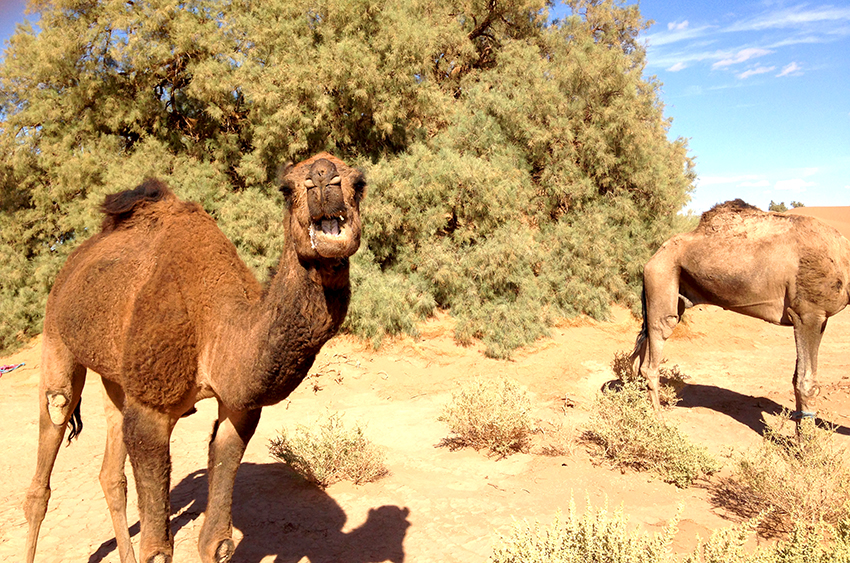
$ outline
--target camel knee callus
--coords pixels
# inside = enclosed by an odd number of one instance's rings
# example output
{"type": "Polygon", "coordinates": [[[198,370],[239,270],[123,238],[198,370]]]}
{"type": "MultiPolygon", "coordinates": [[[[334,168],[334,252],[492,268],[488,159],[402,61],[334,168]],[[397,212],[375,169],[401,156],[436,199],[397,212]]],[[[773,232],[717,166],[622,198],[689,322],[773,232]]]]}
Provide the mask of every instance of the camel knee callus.
{"type": "Polygon", "coordinates": [[[101,230],[69,256],[50,293],[45,315],[41,383],[42,393],[37,468],[24,506],[29,526],[26,561],[34,561],[38,534],[48,506],[50,474],[67,425],[80,429],[79,402],[87,368],[100,374],[104,385],[107,441],[100,479],[112,518],[121,563],[136,562],[127,527],[125,462],[129,455],[138,491],[141,530],[140,562],[168,563],[173,559],[173,542],[169,526],[170,434],[180,417],[193,411],[196,401],[215,396],[220,409],[208,459],[209,500],[198,546],[203,563],[225,563],[233,557],[231,510],[234,478],[247,444],[256,429],[261,407],[283,400],[302,381],[323,344],[337,332],[347,312],[350,295],[348,258],[360,247],[360,203],[366,189],[363,174],[325,152],[284,171],[280,180],[288,202],[283,216],[286,243],[275,274],[266,288],[261,286],[208,214],[197,204],[179,200],[162,181],[150,179],[131,190],[108,196],[101,207],[105,215],[101,230]]]}
{"type": "Polygon", "coordinates": [[[848,304],[848,278],[850,274],[850,242],[836,230],[810,217],[764,212],[739,200],[717,205],[704,214],[695,230],[675,236],[663,244],[644,267],[643,324],[631,357],[634,366],[648,380],[651,399],[656,410],[660,407],[657,394],[659,370],[663,345],[686,308],[698,304],[709,304],[777,324],[793,327],[797,353],[796,367],[793,379],[797,417],[814,416],[817,391],[817,356],[822,335],[829,317],[841,311],[848,304]]]}

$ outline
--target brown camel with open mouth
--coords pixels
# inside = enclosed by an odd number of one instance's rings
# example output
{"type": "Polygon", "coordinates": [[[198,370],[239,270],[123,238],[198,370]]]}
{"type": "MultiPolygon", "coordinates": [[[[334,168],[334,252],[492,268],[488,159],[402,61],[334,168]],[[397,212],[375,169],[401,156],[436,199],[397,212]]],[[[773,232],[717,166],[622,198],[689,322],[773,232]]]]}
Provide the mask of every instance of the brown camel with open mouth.
{"type": "Polygon", "coordinates": [[[102,231],[81,245],[67,260],[49,295],[44,324],[37,468],[24,507],[29,526],[26,560],[34,561],[38,534],[50,497],[50,474],[69,421],[72,435],[80,429],[79,403],[87,368],[100,375],[106,392],[107,440],[100,479],[113,521],[121,563],[136,563],[127,526],[125,460],[129,456],[136,482],[141,527],[140,556],[144,563],[171,563],[174,545],[170,529],[170,435],[177,421],[201,399],[215,397],[220,409],[210,442],[208,466],[209,500],[198,544],[202,562],[229,562],[233,554],[231,512],[234,478],[247,444],[257,427],[262,407],[282,401],[302,382],[322,345],[337,332],[346,314],[350,298],[349,259],[359,248],[361,229],[359,205],[365,190],[364,175],[329,154],[321,154],[282,171],[280,183],[288,204],[284,220],[287,240],[274,277],[264,289],[237,255],[236,249],[198,204],[181,201],[161,182],[149,179],[135,189],[108,196],[103,205],[105,216],[102,231]]]}

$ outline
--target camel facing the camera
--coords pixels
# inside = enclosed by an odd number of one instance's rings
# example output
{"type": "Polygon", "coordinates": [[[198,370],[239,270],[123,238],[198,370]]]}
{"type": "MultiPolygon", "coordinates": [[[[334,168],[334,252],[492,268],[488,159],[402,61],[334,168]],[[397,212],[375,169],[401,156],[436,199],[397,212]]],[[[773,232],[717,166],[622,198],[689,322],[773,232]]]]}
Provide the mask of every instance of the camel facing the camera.
{"type": "Polygon", "coordinates": [[[107,439],[100,478],[114,527],[121,563],[136,562],[127,526],[125,461],[129,454],[137,489],[141,529],[139,550],[142,563],[171,563],[174,545],[170,525],[170,435],[177,421],[201,399],[216,398],[219,412],[210,443],[208,464],[209,498],[199,539],[201,562],[227,563],[233,555],[231,508],[234,479],[247,444],[257,427],[262,407],[282,401],[302,382],[323,344],[335,334],[345,318],[350,298],[349,259],[359,248],[361,229],[359,205],[366,186],[362,174],[329,154],[321,154],[283,171],[281,188],[286,197],[285,246],[273,279],[263,288],[239,257],[235,248],[198,204],[181,201],[160,181],[149,179],[134,189],[108,196],[102,206],[105,216],[101,232],[82,244],[66,261],[49,295],[44,323],[37,466],[24,506],[28,527],[26,562],[34,561],[39,530],[46,513],[50,494],[50,474],[69,421],[73,434],[80,429],[79,403],[88,368],[100,375],[106,392],[107,439]]]}

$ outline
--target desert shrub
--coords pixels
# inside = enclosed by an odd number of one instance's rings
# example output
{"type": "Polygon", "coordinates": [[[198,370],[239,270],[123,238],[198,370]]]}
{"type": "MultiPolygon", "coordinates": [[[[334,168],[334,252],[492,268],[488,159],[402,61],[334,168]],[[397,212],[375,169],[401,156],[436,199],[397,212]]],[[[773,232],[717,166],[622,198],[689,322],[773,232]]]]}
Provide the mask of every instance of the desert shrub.
{"type": "Polygon", "coordinates": [[[677,532],[678,515],[659,533],[651,535],[628,526],[628,519],[620,508],[610,515],[606,507],[595,511],[589,504],[583,517],[577,517],[574,503],[571,499],[567,518],[558,514],[550,526],[542,528],[540,524],[517,523],[509,536],[499,536],[490,559],[490,563],[847,563],[850,559],[850,524],[846,521],[837,526],[822,523],[813,525],[797,524],[787,537],[765,548],[748,549],[747,545],[755,532],[759,518],[714,531],[707,540],[701,540],[692,553],[680,558],[671,554],[671,544],[677,532]]]}
{"type": "Polygon", "coordinates": [[[442,442],[450,448],[471,447],[477,449],[488,449],[492,454],[502,457],[527,449],[532,431],[532,425],[530,415],[531,403],[526,393],[514,382],[506,379],[490,381],[478,378],[466,384],[452,396],[452,400],[446,405],[439,419],[448,425],[452,434],[442,442]]]}
{"type": "Polygon", "coordinates": [[[700,541],[693,553],[681,563],[845,563],[850,561],[850,538],[847,522],[835,527],[823,522],[815,525],[796,523],[788,536],[766,548],[749,551],[746,546],[759,524],[759,518],[754,518],[743,523],[714,531],[707,541],[700,541]]]}
{"type": "Polygon", "coordinates": [[[279,436],[271,440],[269,448],[272,456],[285,463],[307,480],[323,487],[345,480],[359,484],[374,481],[386,475],[388,471],[384,464],[384,455],[367,440],[361,427],[357,425],[350,429],[345,427],[340,414],[332,414],[324,421],[311,428],[299,425],[291,433],[283,429],[279,436]]]}
{"type": "Polygon", "coordinates": [[[785,411],[774,423],[766,426],[761,445],[742,454],[734,467],[732,476],[721,483],[718,494],[732,500],[732,504],[746,511],[771,511],[766,521],[780,529],[789,530],[794,522],[812,525],[822,521],[834,524],[850,517],[850,474],[846,450],[835,442],[833,427],[818,427],[812,420],[806,419],[801,422],[798,436],[793,436],[797,428],[785,411]]]}
{"type": "Polygon", "coordinates": [[[557,515],[551,525],[541,529],[541,525],[516,524],[510,536],[500,538],[490,558],[491,563],[659,563],[671,561],[669,553],[671,544],[676,532],[678,517],[668,524],[662,533],[651,536],[630,528],[621,508],[609,515],[607,507],[594,511],[590,506],[582,517],[577,517],[574,503],[571,499],[567,518],[557,515]]]}
{"type": "MultiPolygon", "coordinates": [[[[659,400],[662,406],[673,407],[680,401],[680,394],[690,376],[681,372],[678,365],[675,365],[671,368],[659,367],[659,400]]],[[[634,382],[648,390],[648,384],[640,374],[634,372],[632,364],[629,360],[630,353],[626,352],[617,352],[614,356],[611,366],[615,376],[621,383],[634,382]]]]}
{"type": "Polygon", "coordinates": [[[653,410],[644,389],[634,381],[623,383],[618,390],[608,386],[597,395],[590,419],[585,429],[584,438],[595,447],[599,454],[618,466],[626,466],[655,473],[667,482],[683,488],[689,486],[698,477],[719,470],[719,464],[705,449],[695,445],[677,428],[660,419],[653,410]]]}
{"type": "Polygon", "coordinates": [[[545,456],[572,456],[575,452],[580,444],[580,431],[578,426],[570,423],[558,422],[556,423],[539,421],[537,431],[542,435],[539,453],[545,456]]]}

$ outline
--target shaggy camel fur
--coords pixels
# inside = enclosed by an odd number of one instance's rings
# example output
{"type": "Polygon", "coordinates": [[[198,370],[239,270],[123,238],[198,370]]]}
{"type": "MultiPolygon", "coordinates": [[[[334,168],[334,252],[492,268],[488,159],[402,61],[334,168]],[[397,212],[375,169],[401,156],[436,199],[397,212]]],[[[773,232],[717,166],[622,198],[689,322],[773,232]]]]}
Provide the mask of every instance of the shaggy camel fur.
{"type": "Polygon", "coordinates": [[[764,212],[738,199],[717,206],[705,213],[695,231],[678,235],[665,242],[644,267],[643,326],[630,359],[635,367],[648,381],[651,400],[657,412],[660,408],[658,396],[659,372],[663,345],[687,308],[697,304],[711,304],[775,324],[793,327],[797,353],[796,367],[793,378],[796,402],[795,418],[814,417],[817,388],[817,358],[820,342],[829,317],[841,311],[850,300],[850,242],[834,229],[812,218],[764,212]]]}
{"type": "Polygon", "coordinates": [[[235,248],[198,204],[180,201],[163,183],[151,179],[132,190],[108,196],[102,206],[106,216],[101,232],[81,245],[65,263],[49,296],[44,324],[37,468],[24,507],[29,525],[26,560],[34,561],[38,533],[48,506],[50,474],[68,422],[78,431],[79,403],[87,367],[100,375],[106,392],[107,440],[100,479],[113,522],[121,563],[136,563],[127,525],[125,461],[128,453],[136,481],[141,528],[139,552],[143,563],[171,563],[174,545],[170,529],[170,434],[179,418],[203,398],[216,397],[220,409],[210,442],[208,466],[209,500],[198,544],[202,562],[230,562],[233,552],[231,513],[233,482],[245,448],[257,426],[262,407],[279,402],[290,394],[306,375],[322,345],[335,334],[346,316],[350,295],[348,258],[359,248],[361,227],[359,205],[366,186],[362,174],[330,155],[321,154],[281,172],[282,190],[287,197],[286,242],[275,276],[264,290],[237,255],[235,248]]]}

